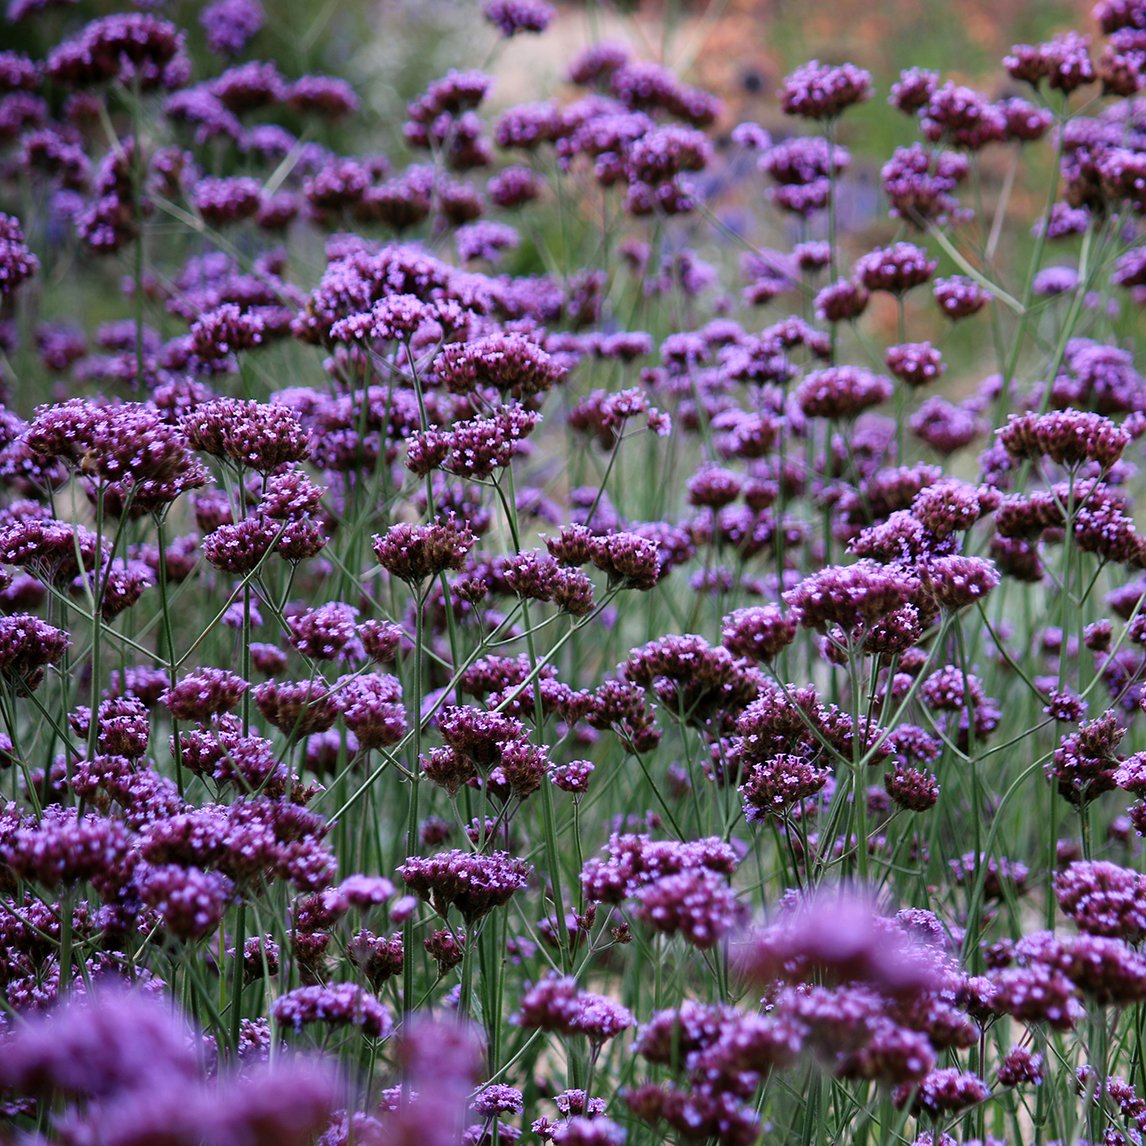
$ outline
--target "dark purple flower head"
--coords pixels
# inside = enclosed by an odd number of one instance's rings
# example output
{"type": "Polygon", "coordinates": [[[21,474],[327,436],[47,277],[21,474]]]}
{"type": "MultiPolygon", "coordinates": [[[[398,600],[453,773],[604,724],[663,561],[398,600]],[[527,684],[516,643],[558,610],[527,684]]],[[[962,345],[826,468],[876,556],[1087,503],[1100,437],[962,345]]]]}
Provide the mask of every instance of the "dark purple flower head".
{"type": "Polygon", "coordinates": [[[556,14],[554,8],[544,0],[485,0],[482,9],[483,16],[506,38],[522,33],[540,33],[544,31],[556,14]]]}
{"type": "Polygon", "coordinates": [[[987,559],[954,554],[925,560],[919,567],[920,585],[923,593],[932,599],[939,608],[954,611],[982,601],[999,583],[1000,576],[993,562],[987,559]]]}
{"type": "Polygon", "coordinates": [[[908,572],[865,559],[848,566],[831,566],[804,578],[796,588],[784,594],[784,598],[797,615],[802,626],[823,630],[835,624],[850,632],[862,625],[871,625],[912,600],[919,590],[919,582],[908,572]]]}
{"type": "Polygon", "coordinates": [[[471,925],[490,911],[507,903],[513,894],[525,886],[529,870],[525,862],[504,852],[494,852],[487,855],[460,851],[448,851],[428,857],[412,856],[398,868],[398,873],[413,892],[432,905],[435,911],[444,918],[451,906],[456,907],[467,925],[471,925]]]}
{"type": "Polygon", "coordinates": [[[1037,1086],[1042,1084],[1044,1078],[1043,1071],[1044,1057],[1022,1046],[1014,1046],[1003,1058],[996,1073],[996,1078],[999,1085],[1005,1087],[1015,1087],[1023,1084],[1037,1086]]]}
{"type": "Polygon", "coordinates": [[[869,291],[885,291],[895,294],[901,294],[930,280],[938,264],[925,250],[907,242],[899,242],[888,248],[878,248],[863,256],[856,262],[853,273],[855,278],[869,291]]]}
{"type": "Polygon", "coordinates": [[[934,773],[919,769],[897,765],[895,769],[885,774],[885,789],[895,804],[906,810],[918,813],[929,810],[937,803],[940,792],[940,786],[934,773]]]}
{"type": "Polygon", "coordinates": [[[854,320],[865,311],[869,302],[869,292],[862,286],[848,279],[840,279],[819,291],[814,301],[816,315],[823,321],[831,323],[854,320]]]}
{"type": "Polygon", "coordinates": [[[297,1032],[305,1025],[317,1023],[332,1026],[351,1026],[360,1028],[364,1035],[374,1038],[387,1038],[393,1027],[393,1021],[389,1011],[383,1003],[354,983],[334,983],[323,986],[310,986],[298,988],[278,997],[272,1005],[271,1012],[276,1022],[297,1032]]]}
{"type": "Polygon", "coordinates": [[[159,699],[171,712],[174,719],[196,722],[202,722],[235,708],[249,687],[248,683],[231,671],[215,668],[203,668],[186,675],[173,685],[165,689],[159,699]]]}
{"type": "Polygon", "coordinates": [[[881,169],[881,182],[893,214],[916,226],[924,226],[928,220],[942,221],[956,211],[958,204],[952,193],[966,176],[969,166],[965,157],[951,152],[929,151],[918,143],[908,148],[898,148],[881,169]]]}
{"type": "Polygon", "coordinates": [[[57,804],[45,808],[42,818],[37,822],[30,820],[11,833],[0,848],[0,855],[7,866],[18,878],[33,880],[48,888],[90,881],[114,887],[121,882],[128,849],[128,835],[123,823],[90,813],[80,816],[75,808],[64,808],[57,804]]]}
{"type": "Polygon", "coordinates": [[[795,639],[798,626],[797,618],[772,605],[762,606],[751,606],[739,609],[723,619],[722,642],[734,655],[757,661],[768,661],[775,657],[795,639]]]}
{"type": "Polygon", "coordinates": [[[241,466],[245,466],[262,473],[269,473],[284,464],[304,460],[310,453],[309,437],[296,413],[287,406],[279,403],[263,404],[257,402],[224,398],[198,406],[183,418],[182,427],[193,447],[241,466]]]}
{"type": "Polygon", "coordinates": [[[175,865],[156,866],[142,865],[136,872],[135,881],[141,901],[157,912],[164,931],[178,939],[193,941],[206,937],[218,928],[226,908],[233,898],[232,882],[223,874],[175,865]]]}
{"type": "Polygon", "coordinates": [[[61,658],[71,642],[66,632],[49,625],[33,615],[19,613],[0,618],[0,672],[18,695],[27,695],[42,682],[47,667],[61,658]]]}
{"type": "Polygon", "coordinates": [[[784,79],[780,94],[782,110],[787,114],[803,118],[819,120],[834,119],[849,107],[867,101],[873,94],[871,73],[850,63],[837,66],[824,65],[814,59],[798,68],[784,79]]]}
{"type": "Polygon", "coordinates": [[[25,281],[33,276],[39,269],[39,261],[26,245],[23,232],[19,220],[12,216],[0,213],[0,298],[11,294],[25,281]]]}
{"type": "Polygon", "coordinates": [[[144,13],[120,13],[90,22],[79,34],[55,47],[49,55],[45,71],[52,80],[66,87],[84,88],[117,81],[129,88],[136,83],[144,92],[158,87],[173,88],[181,86],[189,78],[190,66],[184,52],[184,35],[169,21],[144,13]]]}
{"type": "Polygon", "coordinates": [[[0,1085],[17,1093],[66,1096],[74,1098],[99,1098],[133,1090],[145,1080],[162,1079],[176,1091],[196,1077],[200,1065],[188,1030],[172,1016],[169,1007],[146,994],[106,989],[74,996],[48,1017],[30,1018],[13,1033],[0,1066],[0,1085]]]}
{"type": "Polygon", "coordinates": [[[556,1031],[565,1034],[585,1034],[595,1043],[607,1041],[634,1025],[634,1019],[628,1010],[608,997],[580,992],[575,979],[551,974],[526,990],[520,1009],[513,1021],[524,1028],[556,1031]]]}
{"type": "Polygon", "coordinates": [[[200,14],[200,22],[206,32],[208,49],[219,55],[234,56],[240,54],[251,39],[264,26],[265,12],[259,0],[215,0],[204,8],[200,14]]]}
{"type": "Polygon", "coordinates": [[[204,177],[195,184],[192,194],[194,206],[204,220],[213,227],[220,227],[237,223],[255,216],[258,212],[262,202],[260,181],[250,177],[236,176],[225,178],[204,177]]]}
{"type": "Polygon", "coordinates": [[[488,386],[519,401],[541,395],[562,379],[566,371],[535,342],[521,335],[498,332],[478,339],[447,346],[435,362],[435,377],[453,393],[481,392],[488,386]]]}
{"type": "Polygon", "coordinates": [[[910,1104],[913,1111],[924,1113],[936,1118],[962,1111],[986,1101],[991,1095],[986,1083],[976,1075],[952,1067],[933,1070],[918,1083],[903,1084],[894,1090],[893,1099],[900,1108],[910,1104]]]}
{"type": "Polygon", "coordinates": [[[1142,897],[1146,888],[1146,878],[1136,872],[1105,861],[1074,862],[1054,877],[1054,888],[1060,907],[1085,934],[1121,939],[1130,943],[1139,943],[1146,933],[1146,906],[1142,897]]]}
{"type": "Polygon", "coordinates": [[[827,207],[831,177],[843,171],[850,162],[850,155],[844,148],[829,144],[826,139],[797,137],[774,145],[762,155],[759,164],[777,185],[771,192],[771,198],[781,209],[797,215],[808,216],[827,207]]]}
{"type": "Polygon", "coordinates": [[[753,934],[737,956],[742,969],[755,983],[770,983],[778,979],[797,983],[813,974],[826,983],[866,983],[890,997],[908,1000],[932,989],[939,983],[940,970],[930,949],[912,940],[904,931],[876,913],[870,903],[841,891],[820,891],[816,896],[795,906],[776,923],[753,934]]]}
{"type": "Polygon", "coordinates": [[[600,1114],[590,1116],[572,1116],[552,1129],[551,1140],[558,1146],[623,1146],[626,1139],[626,1132],[621,1125],[600,1114]]]}
{"type": "Polygon", "coordinates": [[[1080,87],[1095,82],[1094,67],[1089,55],[1089,38],[1072,31],[1060,34],[1050,41],[1038,45],[1016,44],[1002,62],[1012,78],[1025,82],[1036,88],[1046,79],[1049,87],[1068,95],[1080,87]]]}
{"type": "Polygon", "coordinates": [[[889,102],[900,111],[910,115],[919,111],[928,104],[939,85],[940,77],[938,72],[915,67],[901,71],[899,79],[891,88],[889,102]]]}
{"type": "Polygon", "coordinates": [[[796,388],[795,397],[800,408],[807,417],[839,419],[853,418],[867,409],[889,399],[892,394],[892,385],[887,378],[873,373],[861,367],[842,365],[815,371],[807,375],[796,388]]]}
{"type": "Polygon", "coordinates": [[[407,724],[400,683],[396,677],[386,674],[368,673],[341,678],[335,685],[335,700],[347,728],[354,736],[360,748],[366,750],[397,744],[406,733],[407,724]]]}
{"type": "Polygon", "coordinates": [[[1059,464],[1071,467],[1093,460],[1106,470],[1117,461],[1130,441],[1130,433],[1109,419],[1087,411],[1067,410],[1036,414],[1028,414],[1012,417],[998,435],[1010,455],[1019,458],[1048,457],[1059,464]]]}
{"type": "Polygon", "coordinates": [[[1045,267],[1036,274],[1032,284],[1032,292],[1039,297],[1051,297],[1070,294],[1078,289],[1080,281],[1077,271],[1072,267],[1064,265],[1045,267]]]}
{"type": "Polygon", "coordinates": [[[287,736],[304,736],[323,731],[331,727],[339,714],[338,698],[324,680],[314,677],[305,681],[289,682],[266,681],[254,688],[252,695],[263,717],[287,736]]]}
{"type": "Polygon", "coordinates": [[[491,417],[458,422],[448,431],[431,428],[415,435],[408,444],[406,463],[408,469],[419,477],[439,468],[457,476],[480,480],[490,478],[495,470],[508,466],[514,457],[525,449],[525,439],[540,422],[540,415],[517,405],[504,405],[497,408],[491,417]]]}
{"type": "Polygon", "coordinates": [[[996,106],[1005,118],[1005,136],[1007,140],[1022,143],[1032,142],[1042,138],[1053,127],[1054,119],[1053,114],[1047,109],[1038,107],[1018,98],[1012,98],[997,102],[996,106]]]}
{"type": "Polygon", "coordinates": [[[1005,137],[1006,121],[1002,113],[982,94],[964,86],[948,82],[935,89],[919,112],[922,130],[926,138],[932,142],[945,142],[952,147],[976,151],[991,143],[1000,141],[1005,137]]]}
{"type": "Polygon", "coordinates": [[[906,343],[889,347],[885,354],[885,362],[889,371],[903,383],[913,388],[925,386],[939,378],[945,368],[941,353],[928,342],[906,343]]]}
{"type": "Polygon", "coordinates": [[[477,540],[467,526],[461,525],[452,517],[424,526],[414,526],[404,522],[393,526],[384,534],[374,536],[373,547],[376,559],[391,575],[412,585],[420,584],[448,569],[459,570],[463,566],[466,556],[477,540]]]}
{"type": "Polygon", "coordinates": [[[990,299],[988,292],[973,280],[962,276],[935,279],[933,289],[934,297],[942,312],[953,321],[968,317],[980,311],[990,299]]]}
{"type": "Polygon", "coordinates": [[[331,602],[288,618],[290,633],[287,642],[303,655],[315,660],[348,660],[361,658],[363,651],[358,640],[356,623],[357,609],[338,602],[331,602]]]}
{"type": "Polygon", "coordinates": [[[803,756],[790,753],[781,753],[761,763],[754,763],[739,790],[742,797],[746,820],[750,822],[766,820],[769,816],[784,816],[795,805],[814,796],[824,789],[831,774],[829,769],[815,763],[803,756]]]}
{"type": "Polygon", "coordinates": [[[261,317],[253,311],[244,311],[235,303],[226,303],[198,317],[191,328],[191,345],[196,355],[205,362],[223,359],[236,352],[250,349],[262,343],[265,325],[261,317]]]}
{"type": "Polygon", "coordinates": [[[610,580],[626,587],[646,591],[654,587],[660,575],[660,562],[656,542],[631,532],[619,532],[592,537],[588,543],[588,558],[594,566],[607,574],[610,580]]]}
{"type": "Polygon", "coordinates": [[[316,114],[331,119],[338,119],[350,114],[358,109],[359,101],[351,86],[342,78],[320,75],[307,75],[300,78],[290,85],[286,93],[286,103],[293,111],[316,114]]]}

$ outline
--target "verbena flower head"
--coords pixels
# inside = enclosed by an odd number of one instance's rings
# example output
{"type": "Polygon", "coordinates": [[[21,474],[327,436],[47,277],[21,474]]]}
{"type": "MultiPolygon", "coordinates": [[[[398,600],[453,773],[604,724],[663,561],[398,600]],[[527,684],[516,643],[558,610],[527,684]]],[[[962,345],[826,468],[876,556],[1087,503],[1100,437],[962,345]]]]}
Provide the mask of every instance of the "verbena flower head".
{"type": "Polygon", "coordinates": [[[778,979],[797,983],[813,973],[828,983],[867,983],[890,997],[910,998],[932,989],[940,980],[940,970],[932,954],[877,914],[871,904],[839,890],[822,890],[806,902],[798,903],[775,924],[751,935],[737,954],[742,970],[756,982],[765,983],[778,979]]]}
{"type": "Polygon", "coordinates": [[[20,285],[35,275],[39,269],[39,261],[27,246],[22,228],[19,220],[12,216],[0,213],[0,298],[13,294],[20,285]]]}
{"type": "Polygon", "coordinates": [[[118,81],[129,88],[135,83],[144,91],[161,87],[172,88],[180,86],[189,78],[189,62],[184,54],[184,37],[174,24],[157,16],[145,13],[120,13],[92,21],[76,36],[56,46],[48,57],[46,71],[51,78],[65,87],[84,88],[118,81]]]}
{"type": "Polygon", "coordinates": [[[270,473],[285,464],[304,460],[310,453],[309,438],[296,413],[284,404],[266,404],[234,399],[219,399],[197,407],[183,419],[182,426],[192,446],[237,465],[249,467],[261,473],[270,473]]]}
{"type": "Polygon", "coordinates": [[[990,299],[988,291],[972,279],[961,275],[935,279],[933,287],[933,295],[942,312],[954,322],[980,312],[990,299]]]}
{"type": "Polygon", "coordinates": [[[276,1023],[299,1032],[306,1024],[359,1027],[366,1036],[374,1038],[387,1038],[393,1027],[392,1015],[384,1004],[355,983],[334,983],[323,986],[303,986],[280,996],[272,1005],[271,1011],[276,1023]]]}
{"type": "Polygon", "coordinates": [[[393,526],[384,534],[374,536],[373,548],[376,559],[391,575],[412,585],[418,585],[447,570],[460,570],[470,549],[476,544],[477,539],[467,526],[459,524],[456,519],[449,517],[425,526],[414,526],[403,522],[393,526]]]}
{"type": "Polygon", "coordinates": [[[220,714],[233,711],[250,686],[245,680],[228,670],[213,668],[203,668],[186,675],[174,684],[164,690],[159,699],[169,710],[175,719],[196,722],[202,722],[220,714]]]}
{"type": "Polygon", "coordinates": [[[490,911],[507,903],[513,894],[525,886],[529,869],[523,861],[503,852],[496,852],[486,855],[457,851],[448,851],[429,857],[411,857],[398,868],[398,873],[413,892],[431,904],[436,912],[444,918],[451,906],[456,907],[467,925],[474,923],[490,911]]]}
{"type": "Polygon", "coordinates": [[[999,433],[1000,441],[1012,456],[1022,458],[1048,457],[1053,461],[1066,466],[1077,466],[1086,461],[1096,462],[1105,469],[1116,463],[1131,440],[1129,433],[1109,419],[1087,411],[1066,410],[1037,414],[1028,414],[1012,417],[999,433]]]}
{"type": "Polygon", "coordinates": [[[248,43],[261,29],[265,20],[265,12],[258,0],[215,0],[204,8],[200,14],[200,22],[206,34],[209,49],[219,55],[235,56],[242,52],[248,43]]]}
{"type": "Polygon", "coordinates": [[[853,272],[854,277],[869,291],[883,291],[900,295],[930,280],[938,266],[937,261],[931,258],[925,250],[907,242],[899,242],[887,248],[877,248],[857,260],[853,272]]]}
{"type": "Polygon", "coordinates": [[[824,65],[814,60],[802,65],[784,79],[780,94],[781,107],[786,114],[816,120],[837,118],[847,108],[870,99],[873,93],[871,73],[850,63],[837,66],[824,65]]]}
{"type": "Polygon", "coordinates": [[[890,347],[885,353],[885,363],[889,371],[903,383],[913,388],[925,386],[937,380],[946,368],[941,353],[928,342],[921,343],[906,343],[890,347]]]}
{"type": "Polygon", "coordinates": [[[503,37],[508,38],[523,33],[540,33],[544,31],[556,14],[554,8],[544,0],[485,0],[482,10],[484,18],[497,28],[503,37]]]}
{"type": "Polygon", "coordinates": [[[796,588],[784,594],[784,598],[804,627],[825,629],[831,625],[838,625],[849,632],[862,625],[870,625],[911,601],[919,590],[919,582],[907,572],[864,559],[849,566],[833,566],[804,578],[796,588]]]}

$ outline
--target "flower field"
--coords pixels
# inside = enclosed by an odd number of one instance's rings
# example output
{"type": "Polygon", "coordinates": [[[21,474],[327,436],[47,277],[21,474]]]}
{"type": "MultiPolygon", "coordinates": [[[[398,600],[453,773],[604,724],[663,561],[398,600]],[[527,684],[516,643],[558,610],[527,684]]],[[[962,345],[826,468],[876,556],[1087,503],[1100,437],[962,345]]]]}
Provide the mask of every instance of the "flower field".
{"type": "MultiPolygon", "coordinates": [[[[829,52],[775,74],[731,57],[738,90],[708,90],[749,5],[568,3],[332,4],[307,16],[275,0],[106,4],[10,0],[0,29],[0,1144],[94,1146],[445,1146],[658,1144],[1124,1146],[1146,1136],[1146,524],[1146,377],[1138,370],[1146,280],[1146,1],[1103,0],[1060,22],[1058,7],[1004,3],[996,16],[1040,31],[978,66],[925,44],[888,79],[829,52]]],[[[776,11],[777,44],[798,40],[799,13],[776,11]]]]}

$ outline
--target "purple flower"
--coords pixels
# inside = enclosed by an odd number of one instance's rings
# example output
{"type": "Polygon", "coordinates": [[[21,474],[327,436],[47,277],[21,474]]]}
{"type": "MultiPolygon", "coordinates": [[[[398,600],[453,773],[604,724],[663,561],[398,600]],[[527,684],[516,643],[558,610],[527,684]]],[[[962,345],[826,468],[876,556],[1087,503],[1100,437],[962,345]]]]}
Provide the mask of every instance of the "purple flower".
{"type": "Polygon", "coordinates": [[[941,221],[955,212],[958,204],[952,193],[966,176],[970,166],[964,156],[948,152],[926,150],[919,143],[907,148],[898,148],[881,169],[881,183],[890,203],[891,213],[916,226],[924,226],[928,220],[941,221]]]}
{"type": "Polygon", "coordinates": [[[912,67],[901,72],[898,81],[892,86],[888,102],[901,111],[910,115],[919,111],[928,104],[939,85],[940,77],[938,72],[916,67],[912,67]]]}
{"type": "Polygon", "coordinates": [[[968,317],[980,311],[990,299],[988,292],[972,280],[962,276],[935,279],[933,289],[935,300],[945,315],[953,321],[968,317]]]}
{"type": "Polygon", "coordinates": [[[335,699],[347,729],[353,734],[362,751],[397,744],[406,732],[407,724],[400,683],[396,677],[384,674],[370,673],[341,678],[335,685],[335,699]]]}
{"type": "Polygon", "coordinates": [[[1010,455],[1020,458],[1036,458],[1045,456],[1062,465],[1073,468],[1087,461],[1097,462],[1103,469],[1108,469],[1117,462],[1131,439],[1128,432],[1107,418],[1086,411],[1066,410],[1012,417],[999,433],[1000,440],[1010,455]]]}
{"type": "Polygon", "coordinates": [[[146,13],[120,13],[92,21],[76,36],[56,46],[49,55],[45,71],[51,79],[67,87],[82,88],[118,81],[129,88],[136,83],[144,91],[159,87],[176,88],[189,79],[190,65],[184,53],[184,34],[168,21],[146,13]]]}
{"type": "Polygon", "coordinates": [[[542,33],[556,14],[552,5],[542,0],[485,0],[482,7],[483,17],[497,28],[502,37],[510,38],[520,33],[542,33]]]}
{"type": "Polygon", "coordinates": [[[159,699],[171,712],[174,719],[197,722],[203,722],[214,716],[233,710],[249,687],[248,683],[230,671],[216,668],[204,668],[188,674],[163,692],[159,699]]]}
{"type": "Polygon", "coordinates": [[[452,518],[440,519],[427,526],[417,526],[401,523],[391,527],[384,535],[374,535],[373,548],[376,559],[391,575],[412,585],[418,585],[448,569],[458,570],[462,568],[467,554],[478,540],[466,525],[460,525],[452,518]]]}
{"type": "Polygon", "coordinates": [[[841,279],[821,289],[815,297],[814,304],[816,315],[823,321],[831,323],[854,320],[860,316],[867,307],[869,300],[869,292],[862,286],[847,279],[841,279]]]}
{"type": "Polygon", "coordinates": [[[172,865],[151,867],[144,864],[136,874],[135,881],[140,897],[144,903],[158,912],[163,929],[177,938],[192,941],[206,937],[216,930],[222,920],[225,909],[232,899],[232,883],[227,877],[219,873],[172,865]]]}
{"type": "Polygon", "coordinates": [[[299,1032],[303,1025],[317,1023],[333,1026],[352,1026],[360,1028],[368,1038],[388,1038],[393,1026],[392,1016],[384,1004],[354,983],[335,983],[324,986],[310,986],[298,988],[277,998],[272,1005],[271,1013],[276,1022],[299,1032]]]}
{"type": "Polygon", "coordinates": [[[519,334],[498,332],[479,338],[446,346],[435,361],[434,368],[436,378],[452,392],[462,394],[482,390],[490,385],[502,394],[521,402],[546,392],[561,380],[567,371],[534,341],[519,334]]]}
{"type": "Polygon", "coordinates": [[[514,893],[525,886],[529,869],[523,861],[503,852],[494,852],[487,855],[458,851],[449,851],[429,857],[411,856],[397,871],[408,887],[432,906],[444,919],[451,905],[457,908],[467,925],[471,925],[493,909],[507,903],[514,893]]]}
{"type": "Polygon", "coordinates": [[[39,269],[39,261],[26,245],[23,232],[19,220],[12,216],[0,213],[0,298],[11,294],[25,281],[33,276],[39,269]]]}
{"type": "Polygon", "coordinates": [[[1006,122],[1002,113],[980,93],[961,85],[948,82],[933,89],[926,103],[919,111],[921,126],[925,137],[932,142],[945,142],[954,147],[976,151],[991,143],[1000,141],[1005,137],[1006,122]]]}
{"type": "Polygon", "coordinates": [[[871,73],[850,63],[837,66],[824,65],[815,59],[802,65],[784,79],[780,93],[781,107],[786,114],[809,119],[834,119],[849,107],[869,100],[873,94],[871,73]]]}
{"type": "Polygon", "coordinates": [[[930,559],[922,563],[919,568],[921,590],[941,608],[953,611],[981,601],[999,584],[1000,576],[992,561],[982,558],[949,555],[930,559]]]}
{"type": "Polygon", "coordinates": [[[634,1025],[634,1019],[625,1007],[604,996],[580,992],[575,979],[551,973],[527,990],[514,1021],[523,1028],[555,1031],[565,1034],[585,1034],[595,1043],[607,1041],[634,1025]]]}
{"type": "Polygon", "coordinates": [[[862,560],[850,566],[832,566],[804,578],[796,588],[784,594],[785,601],[795,612],[802,626],[824,630],[834,624],[850,631],[862,625],[871,625],[911,601],[919,589],[919,582],[906,572],[868,560],[862,560]]]}
{"type": "Polygon", "coordinates": [[[1075,862],[1054,877],[1055,896],[1063,910],[1083,932],[1092,935],[1121,939],[1131,943],[1138,943],[1146,933],[1146,910],[1143,906],[1143,892],[1146,888],[1146,878],[1136,872],[1105,861],[1075,862]]]}
{"type": "Polygon", "coordinates": [[[787,753],[781,753],[762,763],[753,764],[744,781],[738,789],[742,797],[746,820],[752,822],[765,820],[770,816],[783,816],[795,805],[814,796],[823,789],[831,775],[830,769],[815,764],[804,756],[787,753]]]}
{"type": "Polygon", "coordinates": [[[359,105],[358,98],[351,87],[346,81],[336,77],[317,75],[308,75],[300,78],[290,85],[286,93],[286,103],[293,111],[317,114],[330,119],[339,119],[357,110],[359,105]]]}
{"type": "Polygon", "coordinates": [[[266,681],[254,688],[252,696],[265,719],[286,735],[297,737],[324,731],[333,725],[339,714],[339,698],[322,678],[313,677],[305,681],[291,682],[266,681]]]}
{"type": "Polygon", "coordinates": [[[295,412],[282,404],[262,404],[257,402],[223,398],[200,405],[183,418],[182,427],[193,447],[241,466],[247,466],[265,475],[285,464],[304,460],[310,453],[309,437],[295,412]]]}
{"type": "Polygon", "coordinates": [[[44,678],[46,668],[60,660],[71,642],[67,633],[50,625],[29,614],[19,613],[0,618],[0,672],[19,695],[26,695],[37,688],[44,678]]]}
{"type": "Polygon", "coordinates": [[[957,1112],[986,1101],[990,1096],[989,1088],[978,1076],[953,1067],[934,1070],[928,1074],[917,1084],[906,1084],[896,1089],[893,1096],[897,1105],[903,1107],[909,1103],[914,1111],[927,1113],[933,1117],[957,1112]]]}
{"type": "Polygon", "coordinates": [[[946,368],[939,351],[932,346],[930,342],[922,343],[907,343],[889,347],[885,354],[885,362],[890,372],[905,384],[914,388],[926,385],[936,380],[946,368]]]}
{"type": "Polygon", "coordinates": [[[795,397],[800,408],[808,417],[838,419],[853,418],[868,408],[889,399],[892,394],[892,385],[888,379],[856,366],[835,366],[812,372],[804,378],[796,389],[795,397]]]}
{"type": "Polygon", "coordinates": [[[641,887],[669,875],[690,871],[704,870],[727,877],[735,871],[737,859],[732,848],[715,837],[684,842],[672,841],[655,841],[646,836],[614,834],[607,846],[608,858],[587,860],[581,874],[581,882],[586,898],[595,902],[619,903],[624,899],[637,895],[641,887]]]}
{"type": "Polygon", "coordinates": [[[163,1003],[144,994],[104,990],[74,997],[47,1017],[32,1019],[18,1029],[7,1043],[0,1069],[0,1085],[22,1093],[97,1098],[135,1089],[145,1080],[165,1080],[174,1090],[196,1077],[199,1061],[187,1032],[163,1003]]]}
{"type": "Polygon", "coordinates": [[[895,803],[906,810],[914,812],[921,812],[929,810],[937,803],[940,792],[940,786],[935,775],[926,771],[897,765],[894,770],[885,774],[885,788],[888,794],[895,803]]]}
{"type": "Polygon", "coordinates": [[[888,248],[878,248],[863,256],[856,262],[853,273],[855,278],[869,291],[885,291],[899,295],[930,280],[938,264],[925,250],[907,242],[899,242],[888,248]]]}
{"type": "Polygon", "coordinates": [[[206,32],[208,49],[218,55],[237,56],[264,24],[266,14],[258,0],[215,0],[204,8],[200,15],[200,22],[206,32]]]}
{"type": "Polygon", "coordinates": [[[315,660],[351,660],[359,658],[364,653],[359,642],[356,621],[359,610],[338,602],[330,602],[287,619],[290,634],[287,639],[290,645],[303,655],[315,660]]]}

